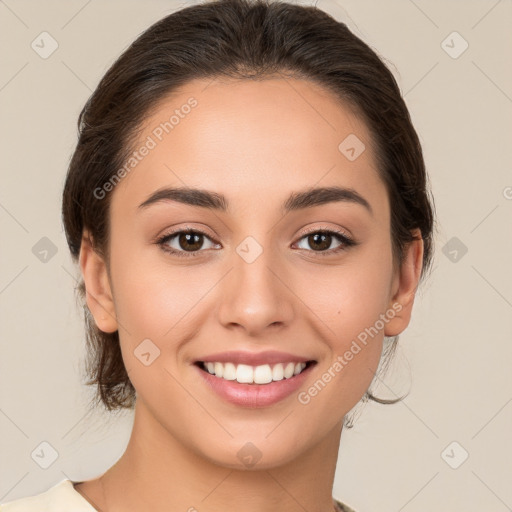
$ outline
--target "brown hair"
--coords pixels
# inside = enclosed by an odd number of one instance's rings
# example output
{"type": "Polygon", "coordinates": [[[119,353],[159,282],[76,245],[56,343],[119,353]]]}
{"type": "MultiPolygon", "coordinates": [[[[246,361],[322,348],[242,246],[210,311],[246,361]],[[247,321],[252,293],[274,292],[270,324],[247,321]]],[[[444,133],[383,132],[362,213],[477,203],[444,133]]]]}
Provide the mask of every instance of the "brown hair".
{"type": "MultiPolygon", "coordinates": [[[[165,17],[150,27],[133,42],[109,69],[80,113],[78,121],[79,139],[70,163],[63,192],[63,221],[68,244],[74,261],[78,262],[84,228],[90,231],[95,250],[108,262],[109,218],[109,193],[101,200],[93,192],[111,180],[116,170],[123,166],[145,117],[164,97],[192,79],[222,77],[245,79],[261,79],[277,75],[313,80],[334,94],[358,113],[369,128],[377,156],[379,172],[386,185],[391,207],[391,233],[395,266],[401,264],[406,245],[413,240],[411,229],[420,228],[424,244],[423,278],[431,263],[433,244],[434,205],[430,198],[421,146],[395,79],[374,51],[350,31],[347,26],[316,7],[299,5],[277,0],[216,0],[183,8],[165,17]]],[[[87,372],[90,379],[87,384],[97,386],[95,400],[110,410],[134,407],[135,393],[123,363],[118,333],[104,333],[97,328],[85,302],[85,286],[82,279],[77,289],[84,309],[88,349],[87,372]]],[[[397,341],[395,335],[384,349],[382,362],[388,363],[397,341]]],[[[368,391],[363,398],[390,404],[398,400],[381,400],[368,391]]]]}

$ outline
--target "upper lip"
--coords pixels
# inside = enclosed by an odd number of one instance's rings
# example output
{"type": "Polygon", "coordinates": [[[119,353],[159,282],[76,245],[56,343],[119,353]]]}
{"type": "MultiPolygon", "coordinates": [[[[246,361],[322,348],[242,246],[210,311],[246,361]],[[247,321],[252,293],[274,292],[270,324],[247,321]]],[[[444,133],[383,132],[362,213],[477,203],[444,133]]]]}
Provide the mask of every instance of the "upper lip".
{"type": "Polygon", "coordinates": [[[236,364],[244,364],[254,366],[269,364],[286,363],[291,362],[298,363],[312,361],[314,359],[294,354],[277,351],[250,352],[244,351],[227,351],[198,358],[195,362],[217,362],[226,363],[230,362],[236,364]]]}

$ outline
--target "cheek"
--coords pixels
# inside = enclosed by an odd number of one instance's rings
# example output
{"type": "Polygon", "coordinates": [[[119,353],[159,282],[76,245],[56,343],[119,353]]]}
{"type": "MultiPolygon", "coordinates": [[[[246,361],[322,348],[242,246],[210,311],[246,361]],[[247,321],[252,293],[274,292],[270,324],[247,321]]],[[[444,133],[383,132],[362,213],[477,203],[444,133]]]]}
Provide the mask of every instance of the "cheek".
{"type": "Polygon", "coordinates": [[[202,298],[215,282],[215,276],[209,276],[193,267],[188,267],[177,265],[171,266],[161,262],[155,263],[155,258],[149,258],[147,249],[145,253],[124,255],[112,253],[113,280],[115,287],[116,312],[120,321],[126,328],[134,342],[141,337],[159,340],[171,331],[178,329],[177,324],[187,323],[188,315],[200,302],[202,298]]]}
{"type": "Polygon", "coordinates": [[[361,331],[374,325],[380,314],[385,312],[389,305],[392,277],[392,269],[391,246],[384,241],[377,246],[359,251],[348,258],[342,264],[328,267],[326,266],[310,267],[296,274],[295,283],[301,283],[297,293],[311,310],[330,330],[331,334],[337,342],[337,348],[342,349],[347,340],[356,337],[361,331]]]}
{"type": "Polygon", "coordinates": [[[113,276],[116,308],[119,323],[123,326],[119,329],[123,361],[131,381],[140,397],[148,404],[163,395],[173,407],[193,408],[194,403],[189,403],[190,398],[178,383],[176,379],[180,380],[178,361],[181,346],[189,339],[193,337],[197,325],[196,316],[201,310],[201,299],[212,285],[214,279],[205,279],[205,276],[184,267],[163,266],[152,261],[140,254],[117,255],[117,260],[113,252],[112,259],[113,276]],[[161,390],[161,395],[155,395],[155,389],[161,390]]]}
{"type": "Polygon", "coordinates": [[[381,356],[384,337],[380,317],[386,310],[386,281],[379,277],[379,273],[370,271],[363,273],[347,272],[340,283],[330,294],[328,301],[319,294],[309,298],[316,303],[315,312],[329,328],[323,328],[324,341],[328,349],[328,356],[317,369],[317,378],[298,397],[299,404],[307,405],[306,409],[313,415],[329,414],[329,411],[339,411],[341,417],[354,407],[367,390],[374,378],[381,356]]]}
{"type": "MultiPolygon", "coordinates": [[[[379,251],[360,252],[360,258],[353,258],[347,266],[334,269],[322,279],[318,274],[316,283],[324,286],[310,286],[307,304],[329,329],[323,329],[330,346],[330,358],[321,369],[320,386],[333,381],[332,393],[325,393],[325,405],[338,407],[342,403],[351,407],[360,399],[374,378],[381,357],[385,323],[394,317],[394,311],[390,306],[390,286],[392,274],[391,246],[383,242],[379,251]]],[[[313,394],[318,391],[311,389],[313,394]]]]}
{"type": "MultiPolygon", "coordinates": [[[[352,273],[346,276],[336,297],[337,301],[330,307],[337,310],[331,312],[329,317],[335,319],[335,332],[339,333],[342,340],[346,342],[347,337],[353,339],[358,337],[360,333],[375,325],[381,314],[385,313],[389,300],[389,278],[382,273],[368,271],[360,274],[352,273]]],[[[377,326],[378,330],[382,329],[380,322],[377,326]]]]}

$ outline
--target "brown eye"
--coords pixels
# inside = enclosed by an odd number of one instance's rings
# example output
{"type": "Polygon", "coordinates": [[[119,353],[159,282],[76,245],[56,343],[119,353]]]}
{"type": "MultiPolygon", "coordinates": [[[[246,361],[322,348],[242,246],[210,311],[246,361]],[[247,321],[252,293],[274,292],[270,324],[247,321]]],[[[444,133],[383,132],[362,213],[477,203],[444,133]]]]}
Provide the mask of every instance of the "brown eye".
{"type": "Polygon", "coordinates": [[[346,249],[351,246],[356,245],[356,242],[351,239],[344,234],[340,232],[328,230],[317,230],[319,231],[310,232],[300,239],[301,240],[298,245],[299,249],[306,249],[324,255],[332,254],[346,249]],[[333,248],[332,243],[338,241],[338,245],[333,248]],[[304,247],[299,245],[305,241],[304,247]]]}
{"type": "Polygon", "coordinates": [[[203,243],[202,239],[203,235],[198,233],[192,232],[194,233],[180,233],[177,238],[179,247],[186,251],[193,251],[198,250],[202,247],[203,243]]]}
{"type": "Polygon", "coordinates": [[[311,247],[320,250],[324,250],[329,249],[333,238],[330,234],[322,233],[316,233],[307,236],[308,243],[311,247]]]}
{"type": "Polygon", "coordinates": [[[212,241],[209,236],[202,232],[197,230],[189,230],[185,231],[181,230],[173,233],[167,234],[160,238],[157,242],[165,251],[178,256],[186,256],[189,252],[188,256],[196,256],[203,252],[201,249],[208,249],[217,246],[212,241]]]}

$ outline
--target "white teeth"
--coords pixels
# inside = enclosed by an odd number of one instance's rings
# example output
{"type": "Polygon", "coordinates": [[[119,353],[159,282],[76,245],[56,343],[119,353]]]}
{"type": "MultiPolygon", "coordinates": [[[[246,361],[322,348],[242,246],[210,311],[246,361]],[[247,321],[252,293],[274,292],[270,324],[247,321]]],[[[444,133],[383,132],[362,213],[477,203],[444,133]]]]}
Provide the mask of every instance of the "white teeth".
{"type": "Polygon", "coordinates": [[[222,364],[218,362],[214,363],[214,371],[215,375],[220,376],[218,377],[223,377],[224,369],[222,364]]]}
{"type": "Polygon", "coordinates": [[[282,364],[276,364],[272,370],[272,380],[274,381],[278,381],[283,379],[284,377],[284,369],[282,364]]]}
{"type": "Polygon", "coordinates": [[[237,367],[236,372],[236,380],[240,383],[252,383],[253,381],[253,376],[254,372],[252,367],[247,365],[241,364],[240,363],[237,367]]]}
{"type": "Polygon", "coordinates": [[[226,380],[236,380],[236,368],[234,364],[232,363],[225,363],[224,365],[224,369],[222,377],[226,380]]]}
{"type": "Polygon", "coordinates": [[[302,372],[306,366],[306,363],[279,363],[272,366],[268,364],[261,365],[253,367],[249,365],[241,364],[214,362],[207,362],[202,364],[208,372],[220,378],[227,380],[235,380],[240,383],[259,384],[266,384],[272,382],[290,378],[302,372]]]}
{"type": "Polygon", "coordinates": [[[295,365],[294,363],[288,363],[284,369],[284,377],[286,378],[290,378],[292,377],[294,373],[295,365]]]}
{"type": "Polygon", "coordinates": [[[271,367],[267,364],[268,365],[263,365],[255,367],[254,372],[253,378],[253,382],[257,384],[263,384],[271,382],[273,380],[271,367]]]}

